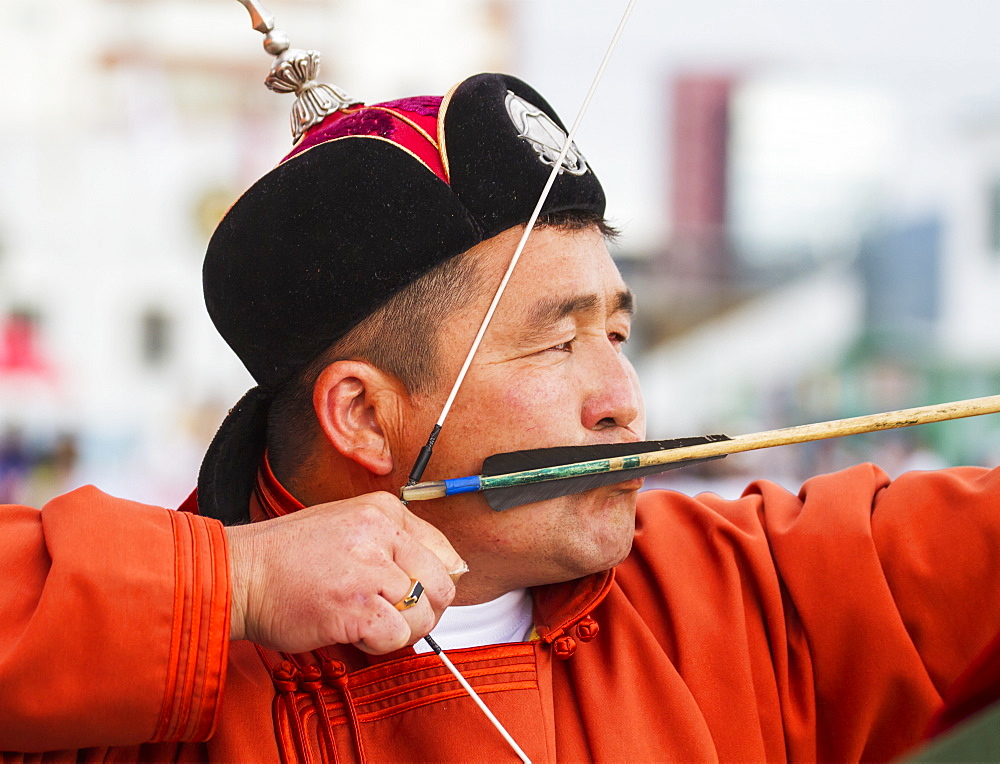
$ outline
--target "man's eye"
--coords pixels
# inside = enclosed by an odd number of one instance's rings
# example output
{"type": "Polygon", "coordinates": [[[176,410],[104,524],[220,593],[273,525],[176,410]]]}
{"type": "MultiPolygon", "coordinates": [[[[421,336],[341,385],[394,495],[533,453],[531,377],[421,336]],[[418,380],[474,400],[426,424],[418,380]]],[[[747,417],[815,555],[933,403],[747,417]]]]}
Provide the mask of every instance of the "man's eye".
{"type": "Polygon", "coordinates": [[[567,341],[560,343],[547,349],[554,351],[571,352],[572,350],[573,340],[567,340],[567,341]]]}
{"type": "Polygon", "coordinates": [[[628,343],[628,336],[622,333],[618,332],[610,332],[608,335],[609,340],[616,345],[622,345],[628,343]]]}

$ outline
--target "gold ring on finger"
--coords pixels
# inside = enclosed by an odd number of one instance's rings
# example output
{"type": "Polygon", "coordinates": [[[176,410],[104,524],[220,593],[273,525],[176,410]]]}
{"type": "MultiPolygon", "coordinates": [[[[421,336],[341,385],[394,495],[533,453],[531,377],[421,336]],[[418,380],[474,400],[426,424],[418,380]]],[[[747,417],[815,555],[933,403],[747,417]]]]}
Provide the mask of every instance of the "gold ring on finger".
{"type": "Polygon", "coordinates": [[[394,607],[398,610],[402,611],[410,608],[417,604],[424,591],[424,587],[419,580],[411,578],[411,586],[408,592],[399,602],[395,603],[394,607]]]}

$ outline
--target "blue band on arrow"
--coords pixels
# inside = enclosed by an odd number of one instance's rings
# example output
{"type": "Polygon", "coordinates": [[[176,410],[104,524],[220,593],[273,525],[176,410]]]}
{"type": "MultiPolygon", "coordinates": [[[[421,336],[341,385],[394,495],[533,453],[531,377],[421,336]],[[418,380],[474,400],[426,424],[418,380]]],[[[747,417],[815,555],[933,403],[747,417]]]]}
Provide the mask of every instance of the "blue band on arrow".
{"type": "Polygon", "coordinates": [[[481,481],[480,476],[470,476],[461,478],[447,479],[444,482],[447,496],[465,493],[476,492],[481,490],[481,481]]]}

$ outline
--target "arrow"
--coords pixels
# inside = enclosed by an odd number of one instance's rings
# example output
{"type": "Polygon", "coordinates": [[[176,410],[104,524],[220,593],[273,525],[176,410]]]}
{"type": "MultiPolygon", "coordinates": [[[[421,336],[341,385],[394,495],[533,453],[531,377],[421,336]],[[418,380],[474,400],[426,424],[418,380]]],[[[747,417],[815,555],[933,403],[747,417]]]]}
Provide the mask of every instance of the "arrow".
{"type": "Polygon", "coordinates": [[[1000,395],[803,425],[733,437],[713,435],[667,441],[556,447],[498,454],[485,459],[482,475],[420,483],[402,488],[402,498],[406,501],[434,499],[465,493],[483,491],[490,506],[497,511],[529,503],[572,494],[638,477],[646,476],[735,453],[906,427],[1000,412],[1000,395]]]}

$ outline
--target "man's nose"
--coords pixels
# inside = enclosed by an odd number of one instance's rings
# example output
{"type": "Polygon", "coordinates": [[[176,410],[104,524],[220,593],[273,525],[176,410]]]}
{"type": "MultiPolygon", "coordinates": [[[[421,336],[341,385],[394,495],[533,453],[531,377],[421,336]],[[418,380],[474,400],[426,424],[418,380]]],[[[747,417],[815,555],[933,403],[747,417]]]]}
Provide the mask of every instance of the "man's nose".
{"type": "Polygon", "coordinates": [[[593,366],[589,393],[585,398],[582,414],[582,422],[585,428],[594,430],[617,426],[626,427],[634,423],[639,415],[641,408],[636,380],[630,364],[625,356],[609,344],[599,352],[593,366]]]}

